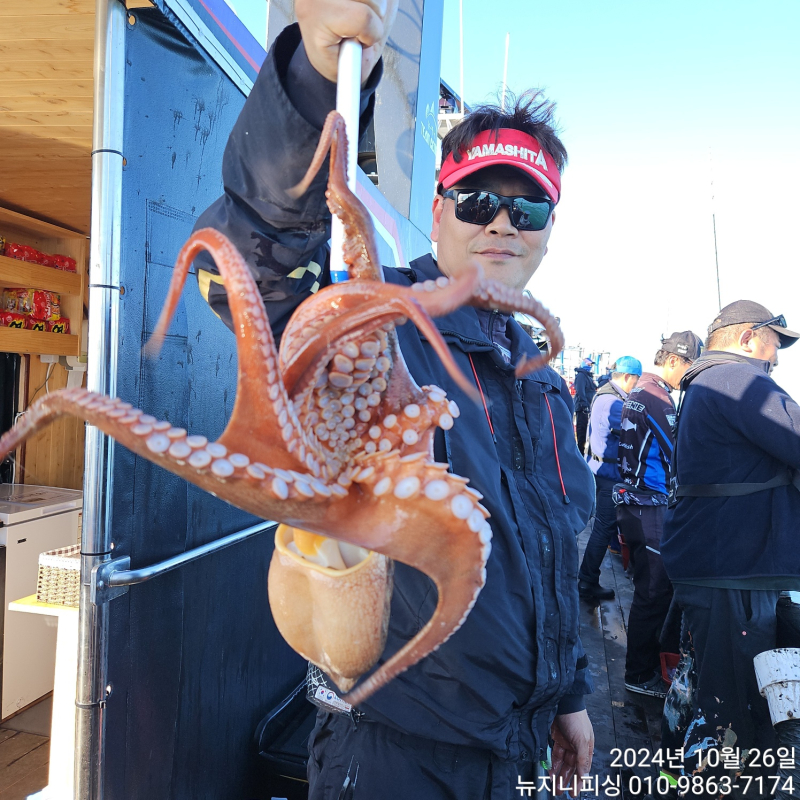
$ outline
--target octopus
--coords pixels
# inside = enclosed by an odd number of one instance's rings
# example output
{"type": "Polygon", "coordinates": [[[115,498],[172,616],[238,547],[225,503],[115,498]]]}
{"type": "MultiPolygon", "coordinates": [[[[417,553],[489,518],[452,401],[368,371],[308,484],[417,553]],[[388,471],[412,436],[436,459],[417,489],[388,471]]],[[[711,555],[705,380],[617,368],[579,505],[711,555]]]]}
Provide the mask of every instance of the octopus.
{"type": "Polygon", "coordinates": [[[484,278],[478,266],[466,267],[458,279],[441,278],[407,287],[384,283],[370,215],[347,185],[344,121],[332,111],[304,180],[289,192],[296,197],[303,193],[331,151],[327,206],[343,221],[349,281],[326,286],[300,303],[287,325],[277,348],[262,299],[243,257],[223,234],[211,229],[196,230],[179,253],[162,314],[146,350],[155,354],[166,334],[194,257],[205,249],[213,257],[226,286],[234,325],[238,358],[237,394],[227,427],[216,442],[159,419],[125,401],[76,387],[54,392],[35,402],[0,442],[0,459],[60,415],[76,415],[134,452],[253,515],[279,522],[268,578],[268,599],[278,628],[291,647],[329,674],[348,702],[355,706],[444,643],[464,622],[485,583],[492,533],[481,495],[433,457],[433,431],[458,425],[459,408],[439,386],[417,386],[403,359],[395,327],[410,320],[425,335],[455,383],[473,400],[476,388],[459,369],[432,319],[466,305],[527,313],[543,323],[551,344],[550,353],[517,366],[518,376],[538,368],[564,346],[556,320],[536,300],[484,278]],[[428,623],[408,642],[359,683],[383,655],[388,627],[394,560],[426,573],[438,589],[438,603],[428,623]]]}

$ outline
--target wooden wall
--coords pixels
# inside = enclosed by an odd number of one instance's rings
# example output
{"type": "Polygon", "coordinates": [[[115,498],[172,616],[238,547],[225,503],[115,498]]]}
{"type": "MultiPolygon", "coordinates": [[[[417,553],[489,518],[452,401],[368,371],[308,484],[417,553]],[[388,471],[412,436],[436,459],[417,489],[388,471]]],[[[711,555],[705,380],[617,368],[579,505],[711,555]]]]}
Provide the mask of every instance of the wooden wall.
{"type": "Polygon", "coordinates": [[[90,221],[94,16],[94,0],[0,0],[0,183],[0,205],[88,235],[90,221]]]}
{"type": "MultiPolygon", "coordinates": [[[[77,489],[83,488],[85,430],[83,421],[72,417],[62,417],[25,443],[23,453],[18,454],[20,467],[17,478],[20,483],[77,489]]],[[[29,359],[29,369],[27,379],[29,402],[43,396],[47,387],[51,391],[67,387],[67,371],[57,363],[51,365],[42,363],[38,356],[32,355],[29,359]],[[45,387],[48,367],[52,367],[49,379],[45,387]]]]}

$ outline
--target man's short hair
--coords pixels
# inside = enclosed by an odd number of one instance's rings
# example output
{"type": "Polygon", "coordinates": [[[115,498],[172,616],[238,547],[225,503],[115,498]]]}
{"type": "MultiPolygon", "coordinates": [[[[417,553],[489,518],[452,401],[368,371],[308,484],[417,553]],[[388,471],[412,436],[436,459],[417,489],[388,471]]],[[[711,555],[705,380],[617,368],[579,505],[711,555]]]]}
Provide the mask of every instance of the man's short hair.
{"type": "Polygon", "coordinates": [[[658,367],[664,366],[669,356],[673,354],[666,351],[660,348],[655,355],[654,360],[654,365],[658,367]]]}
{"type": "Polygon", "coordinates": [[[441,147],[442,163],[452,151],[454,160],[458,163],[476,136],[482,132],[489,130],[496,132],[503,127],[522,131],[535,138],[554,160],[561,173],[567,161],[567,150],[559,138],[554,116],[555,104],[547,100],[540,89],[530,89],[517,98],[512,94],[506,93],[507,102],[505,110],[498,105],[492,104],[481,105],[467,114],[461,123],[456,126],[444,137],[441,147]]]}
{"type": "Polygon", "coordinates": [[[683,356],[663,349],[659,349],[656,354],[654,360],[654,365],[658,367],[664,366],[670,356],[674,356],[690,363],[691,363],[691,360],[683,356]]]}
{"type": "MultiPolygon", "coordinates": [[[[707,350],[719,350],[736,344],[744,331],[752,328],[753,323],[739,323],[719,328],[708,335],[705,346],[707,350]]],[[[755,336],[760,336],[763,329],[758,329],[754,331],[755,336]]]]}

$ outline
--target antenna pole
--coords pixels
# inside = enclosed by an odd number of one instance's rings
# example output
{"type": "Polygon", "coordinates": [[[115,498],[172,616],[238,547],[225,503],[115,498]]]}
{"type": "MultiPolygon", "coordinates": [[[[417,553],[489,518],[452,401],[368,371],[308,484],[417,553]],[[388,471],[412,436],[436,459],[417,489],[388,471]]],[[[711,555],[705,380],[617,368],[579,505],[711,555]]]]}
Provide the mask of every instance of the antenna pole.
{"type": "Polygon", "coordinates": [[[709,160],[711,179],[711,195],[712,217],[712,225],[714,242],[715,256],[715,262],[718,298],[718,309],[721,310],[721,299],[720,280],[718,254],[714,198],[715,200],[714,191],[713,164],[711,146],[709,149],[709,160]]]}
{"type": "Polygon", "coordinates": [[[506,103],[507,72],[508,64],[510,32],[507,32],[505,42],[505,52],[503,76],[502,101],[502,110],[505,111],[506,103]]]}
{"type": "Polygon", "coordinates": [[[465,112],[464,87],[464,49],[463,26],[463,0],[459,0],[459,26],[460,48],[460,109],[461,115],[463,118],[465,112]]]}
{"type": "Polygon", "coordinates": [[[718,297],[718,302],[719,310],[721,310],[721,298],[720,283],[719,268],[717,244],[715,214],[712,210],[712,221],[714,238],[715,256],[716,273],[718,297]]]}

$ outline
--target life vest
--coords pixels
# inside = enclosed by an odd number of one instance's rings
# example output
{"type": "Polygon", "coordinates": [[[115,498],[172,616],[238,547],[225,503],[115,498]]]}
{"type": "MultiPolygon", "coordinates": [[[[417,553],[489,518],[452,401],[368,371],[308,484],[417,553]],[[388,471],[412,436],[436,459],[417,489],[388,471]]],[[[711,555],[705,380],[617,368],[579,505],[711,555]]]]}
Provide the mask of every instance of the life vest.
{"type": "MultiPolygon", "coordinates": [[[[621,390],[610,380],[600,388],[595,394],[590,409],[590,420],[594,405],[598,397],[602,395],[614,394],[625,403],[626,398],[623,394],[621,390]]],[[[591,443],[589,440],[588,445],[588,455],[597,462],[618,464],[619,457],[611,458],[598,456],[591,451],[591,443]]],[[[613,428],[609,428],[609,432],[619,438],[621,434],[621,430],[613,428]]]]}

